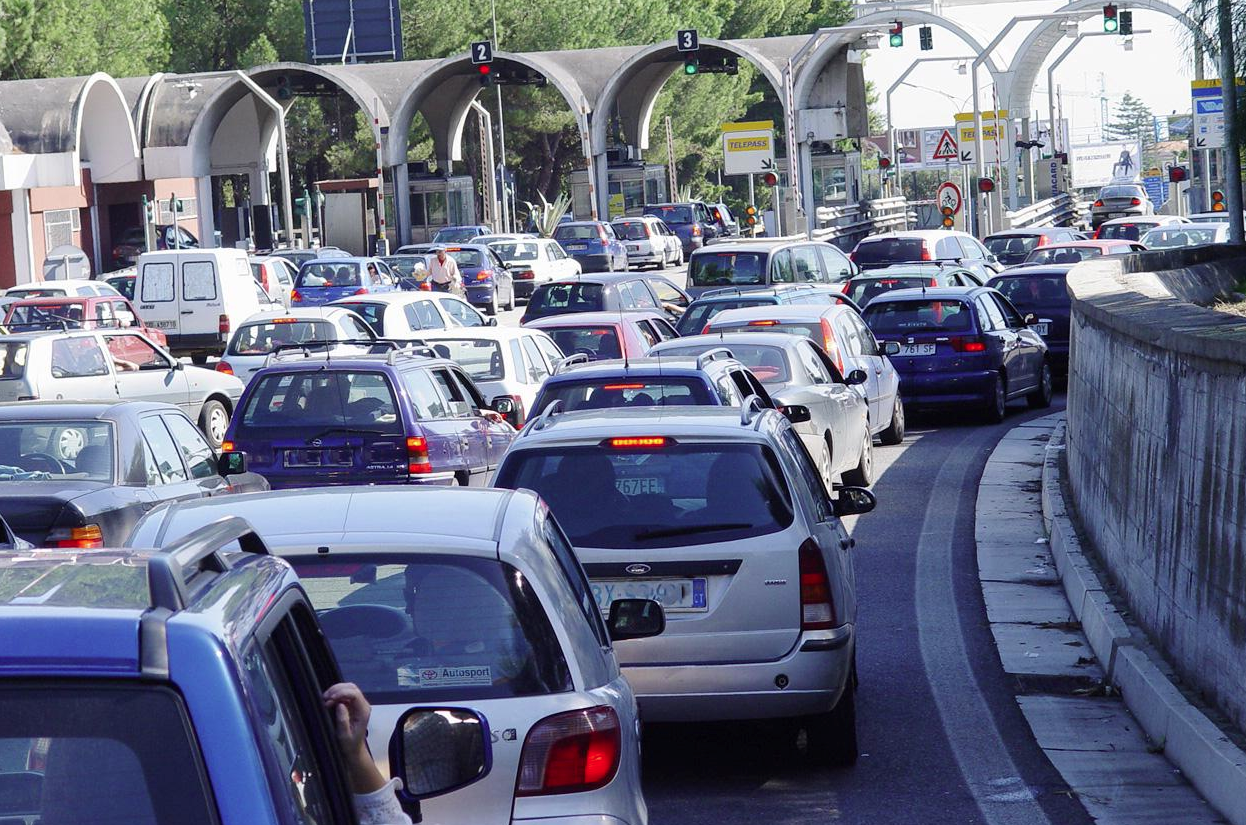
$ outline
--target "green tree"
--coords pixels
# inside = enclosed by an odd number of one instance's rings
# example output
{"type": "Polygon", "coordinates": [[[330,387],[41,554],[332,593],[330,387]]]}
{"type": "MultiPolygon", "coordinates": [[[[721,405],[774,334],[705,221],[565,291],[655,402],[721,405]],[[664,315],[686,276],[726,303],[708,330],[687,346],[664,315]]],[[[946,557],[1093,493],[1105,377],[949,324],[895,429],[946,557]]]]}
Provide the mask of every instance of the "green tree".
{"type": "Polygon", "coordinates": [[[117,77],[148,74],[161,69],[168,58],[167,26],[156,0],[19,0],[5,3],[0,29],[3,33],[4,58],[0,65],[0,79],[77,76],[103,71],[117,77]]]}
{"type": "Polygon", "coordinates": [[[1143,166],[1149,168],[1153,160],[1155,147],[1154,116],[1149,107],[1141,100],[1127,91],[1122,99],[1117,105],[1111,121],[1105,128],[1105,136],[1111,140],[1120,140],[1137,141],[1140,145],[1143,166]]]}
{"type": "Polygon", "coordinates": [[[240,69],[242,54],[265,33],[275,6],[281,5],[271,0],[161,0],[165,17],[168,23],[170,50],[169,69],[176,72],[197,72],[240,69]]]}

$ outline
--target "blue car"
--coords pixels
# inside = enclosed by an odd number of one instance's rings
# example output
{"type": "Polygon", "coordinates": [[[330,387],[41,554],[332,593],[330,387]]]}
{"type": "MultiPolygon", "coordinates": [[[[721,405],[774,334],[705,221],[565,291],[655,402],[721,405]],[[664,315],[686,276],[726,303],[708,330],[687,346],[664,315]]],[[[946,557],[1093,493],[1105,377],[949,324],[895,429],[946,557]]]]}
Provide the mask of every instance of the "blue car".
{"type": "Polygon", "coordinates": [[[453,258],[458,266],[468,302],[483,309],[490,315],[496,315],[500,304],[507,311],[515,309],[516,299],[513,275],[507,266],[493,249],[483,244],[464,244],[445,247],[447,256],[453,258]]]}
{"type": "Polygon", "coordinates": [[[611,224],[600,221],[565,222],[555,229],[553,237],[567,254],[579,263],[583,272],[628,272],[627,248],[617,237],[611,224]]]}
{"type": "Polygon", "coordinates": [[[987,285],[1000,291],[1021,313],[1037,315],[1037,322],[1032,326],[1047,343],[1053,370],[1057,376],[1068,376],[1071,315],[1071,300],[1067,290],[1066,277],[1071,265],[1026,265],[1011,268],[991,279],[987,285]]]}
{"type": "Polygon", "coordinates": [[[406,348],[380,355],[339,358],[299,351],[277,357],[253,376],[240,400],[221,449],[223,453],[244,452],[249,469],[265,477],[273,489],[358,484],[425,484],[483,486],[516,433],[488,404],[464,369],[424,348],[406,348]]]}
{"type": "Polygon", "coordinates": [[[447,226],[437,231],[433,238],[432,244],[458,244],[470,242],[475,238],[493,233],[492,227],[483,225],[447,226]]]}
{"type": "Polygon", "coordinates": [[[336,257],[332,258],[319,258],[302,263],[295,279],[291,296],[291,304],[302,307],[323,305],[339,299],[352,296],[396,291],[399,287],[398,278],[383,260],[369,257],[336,257]]]}
{"type": "Polygon", "coordinates": [[[894,290],[874,298],[863,312],[864,319],[879,343],[896,342],[900,352],[889,357],[900,377],[899,388],[905,408],[953,407],[978,409],[989,422],[1003,421],[1008,400],[1025,397],[1033,409],[1049,407],[1052,395],[1052,367],[1048,348],[1042,337],[1030,326],[1038,321],[1033,315],[1023,316],[1002,293],[984,286],[894,290]]]}
{"type": "MultiPolygon", "coordinates": [[[[0,580],[14,586],[0,588],[0,635],[5,651],[0,677],[0,821],[8,823],[217,823],[221,825],[282,825],[293,822],[356,823],[351,785],[321,693],[343,679],[326,634],[291,565],[274,556],[242,518],[226,517],[170,542],[166,549],[45,550],[0,549],[0,580]]],[[[404,779],[402,795],[412,800],[445,792],[490,773],[491,748],[488,724],[474,710],[423,705],[403,711],[393,727],[390,768],[404,779]],[[467,735],[467,749],[426,734],[429,721],[445,725],[446,718],[463,723],[454,730],[467,735]],[[431,757],[462,770],[413,779],[431,757]]]]}

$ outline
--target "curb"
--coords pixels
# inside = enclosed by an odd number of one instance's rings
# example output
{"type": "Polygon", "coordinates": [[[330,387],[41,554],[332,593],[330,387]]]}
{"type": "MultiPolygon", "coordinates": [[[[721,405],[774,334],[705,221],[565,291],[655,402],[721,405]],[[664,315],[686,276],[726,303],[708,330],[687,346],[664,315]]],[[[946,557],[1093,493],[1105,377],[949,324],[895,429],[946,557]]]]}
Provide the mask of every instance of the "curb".
{"type": "Polygon", "coordinates": [[[1066,422],[1062,419],[1056,426],[1045,452],[1041,491],[1043,518],[1049,531],[1051,552],[1068,600],[1095,655],[1106,672],[1108,682],[1118,689],[1127,707],[1147,735],[1213,807],[1235,825],[1246,825],[1246,754],[1197,708],[1189,702],[1143,649],[1137,646],[1129,627],[1109,599],[1074,530],[1060,484],[1062,477],[1061,457],[1065,447],[1066,422]]]}

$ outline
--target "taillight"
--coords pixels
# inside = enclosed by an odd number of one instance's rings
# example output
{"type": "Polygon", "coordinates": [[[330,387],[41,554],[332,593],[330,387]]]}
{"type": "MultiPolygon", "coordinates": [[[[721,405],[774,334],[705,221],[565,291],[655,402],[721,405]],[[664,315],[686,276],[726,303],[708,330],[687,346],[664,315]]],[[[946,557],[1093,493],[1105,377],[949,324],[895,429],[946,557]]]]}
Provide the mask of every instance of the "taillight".
{"type": "Polygon", "coordinates": [[[949,343],[955,352],[976,353],[986,352],[986,344],[982,339],[970,336],[954,336],[949,339],[949,343]]]}
{"type": "Polygon", "coordinates": [[[609,447],[616,449],[647,449],[665,447],[667,442],[667,438],[660,436],[650,436],[646,437],[617,437],[609,439],[609,447]]]}
{"type": "Polygon", "coordinates": [[[296,290],[292,290],[291,295],[291,303],[299,303],[303,301],[301,294],[296,290]]]}
{"type": "Polygon", "coordinates": [[[921,261],[929,261],[933,260],[932,255],[928,246],[924,241],[922,247],[922,252],[921,261]]]}
{"type": "Polygon", "coordinates": [[[597,227],[598,231],[599,239],[602,245],[607,245],[609,240],[605,232],[604,227],[600,226],[597,227]]]}
{"type": "Polygon", "coordinates": [[[268,273],[266,268],[262,267],[260,273],[261,271],[261,284],[266,292],[269,290],[269,278],[268,273]]]}
{"type": "Polygon", "coordinates": [[[229,363],[222,360],[217,363],[215,367],[215,371],[229,375],[235,375],[234,371],[229,363]]]}
{"type": "Polygon", "coordinates": [[[358,296],[361,295],[365,295],[369,294],[367,287],[361,287],[351,294],[358,296]]]}
{"type": "Polygon", "coordinates": [[[58,548],[97,549],[103,547],[103,538],[101,528],[93,523],[80,527],[52,529],[47,538],[48,546],[58,548]]]}
{"type": "Polygon", "coordinates": [[[810,537],[799,547],[800,597],[801,595],[802,630],[821,630],[837,627],[837,617],[827,569],[819,545],[810,537]]]}
{"type": "Polygon", "coordinates": [[[406,441],[408,456],[408,471],[411,475],[430,473],[432,469],[429,458],[427,440],[423,437],[409,437],[406,441]]]}
{"type": "Polygon", "coordinates": [[[845,294],[849,294],[852,286],[851,280],[843,283],[842,292],[845,294]]]}
{"type": "Polygon", "coordinates": [[[477,281],[487,281],[493,277],[493,272],[490,270],[481,270],[476,274],[475,279],[477,281]]]}
{"type": "Polygon", "coordinates": [[[748,326],[777,326],[780,321],[769,319],[760,319],[758,320],[753,320],[748,322],[748,326]]]}
{"type": "Polygon", "coordinates": [[[1142,200],[1134,196],[1131,200],[1131,205],[1137,206],[1142,204],[1142,200]]]}
{"type": "Polygon", "coordinates": [[[419,289],[423,291],[432,291],[431,285],[428,281],[424,281],[419,284],[419,289]]]}
{"type": "Polygon", "coordinates": [[[691,229],[691,236],[696,237],[702,236],[702,229],[698,224],[694,224],[691,229]]]}
{"type": "Polygon", "coordinates": [[[617,713],[607,705],[548,716],[532,727],[523,745],[516,791],[516,796],[533,796],[591,791],[609,784],[617,773],[621,750],[621,730],[617,713]]]}
{"type": "Polygon", "coordinates": [[[1098,199],[1093,203],[1093,207],[1101,207],[1105,204],[1104,203],[1102,199],[1098,199]]]}
{"type": "Polygon", "coordinates": [[[228,335],[231,330],[231,322],[229,316],[226,314],[220,314],[218,318],[218,330],[220,335],[228,335]]]}
{"type": "Polygon", "coordinates": [[[828,319],[822,318],[821,323],[823,342],[823,348],[836,365],[842,375],[845,372],[842,359],[832,327],[828,319]]]}
{"type": "Polygon", "coordinates": [[[514,278],[517,280],[532,280],[536,277],[532,270],[522,270],[515,274],[514,278]]]}

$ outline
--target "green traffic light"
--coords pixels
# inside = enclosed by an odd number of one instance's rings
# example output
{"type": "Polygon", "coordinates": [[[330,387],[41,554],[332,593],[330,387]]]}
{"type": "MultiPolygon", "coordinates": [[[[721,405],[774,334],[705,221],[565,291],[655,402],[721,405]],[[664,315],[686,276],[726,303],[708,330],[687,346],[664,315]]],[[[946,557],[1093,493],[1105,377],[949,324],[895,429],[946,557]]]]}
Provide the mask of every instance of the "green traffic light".
{"type": "Polygon", "coordinates": [[[890,47],[898,48],[903,46],[903,34],[891,34],[889,38],[890,47]]]}
{"type": "Polygon", "coordinates": [[[684,73],[687,75],[695,75],[698,71],[698,67],[696,61],[692,60],[689,60],[684,62],[684,73]]]}
{"type": "Polygon", "coordinates": [[[1103,28],[1105,33],[1115,33],[1118,31],[1119,23],[1117,18],[1113,17],[1105,17],[1103,23],[1103,28]]]}

